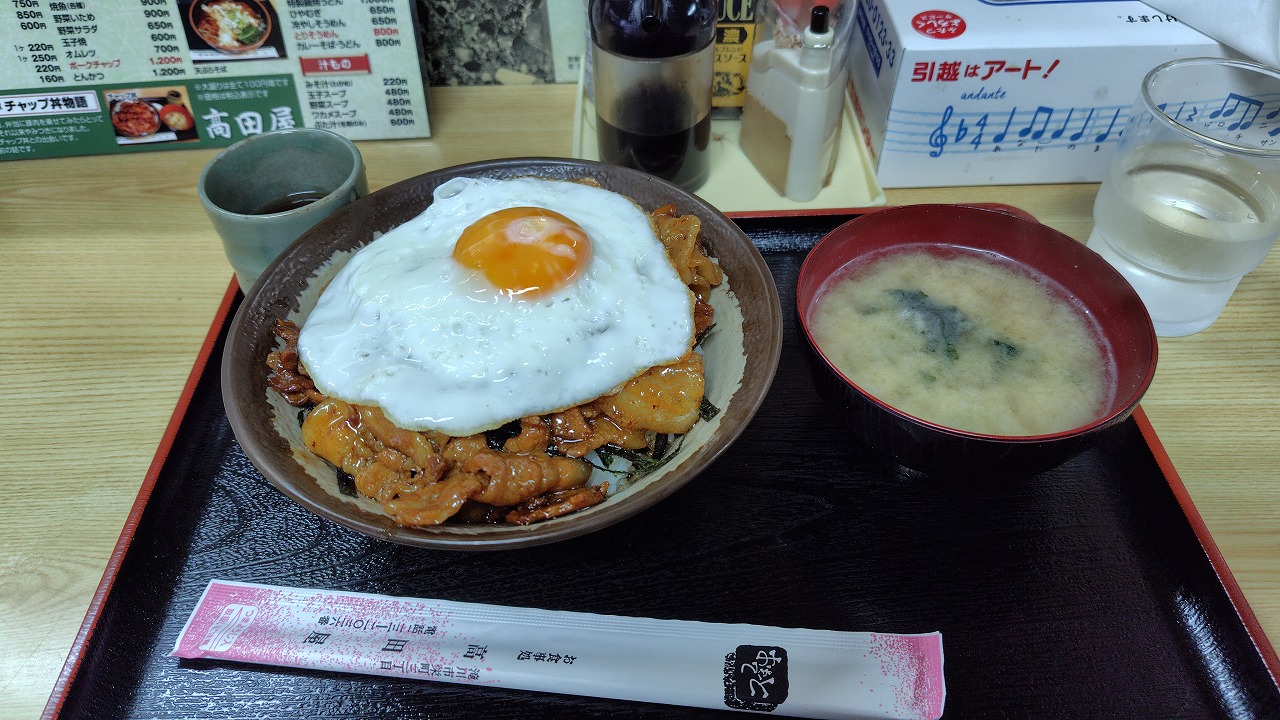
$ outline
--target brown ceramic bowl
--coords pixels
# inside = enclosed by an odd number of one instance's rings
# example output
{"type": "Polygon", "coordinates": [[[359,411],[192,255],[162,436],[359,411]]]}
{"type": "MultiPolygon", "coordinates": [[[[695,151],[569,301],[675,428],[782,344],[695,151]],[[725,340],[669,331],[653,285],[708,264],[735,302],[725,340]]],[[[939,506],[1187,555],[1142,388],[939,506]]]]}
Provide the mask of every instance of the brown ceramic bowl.
{"type": "Polygon", "coordinates": [[[630,169],[581,160],[524,158],[488,161],[430,172],[375,192],[331,216],[297,240],[264,273],[245,298],[231,325],[222,365],[223,398],[230,423],[247,457],[281,492],[312,512],[367,535],[410,545],[467,550],[504,549],[541,544],[580,535],[608,526],[654,505],[697,476],[733,442],[759,408],[776,372],[781,346],[781,312],[776,286],[760,253],[736,225],[700,198],[667,182],[630,169]],[[668,202],[702,219],[701,238],[725,272],[726,282],[713,298],[717,325],[703,343],[708,399],[722,410],[712,421],[699,422],[664,467],[610,496],[603,504],[566,516],[527,526],[447,524],[429,528],[400,527],[370,502],[358,501],[338,493],[334,469],[306,450],[300,442],[296,409],[282,403],[267,384],[266,355],[277,346],[271,329],[277,318],[294,319],[301,326],[322,285],[358,249],[379,235],[415,217],[427,207],[437,186],[459,175],[501,178],[536,176],[554,179],[592,178],[606,188],[628,196],[648,211],[668,202]]]}
{"type": "Polygon", "coordinates": [[[911,475],[959,477],[1021,477],[1053,468],[1088,447],[1100,434],[1129,417],[1155,376],[1157,340],[1148,312],[1127,281],[1102,258],[1072,238],[1039,223],[996,210],[946,205],[916,205],[881,210],[854,219],[834,230],[814,247],[802,265],[797,284],[797,309],[811,352],[812,367],[819,392],[844,420],[852,436],[895,467],[911,475]],[[1114,390],[1092,420],[1078,427],[1050,434],[1027,436],[999,436],[953,429],[907,414],[854,383],[832,364],[809,330],[810,310],[833,281],[882,256],[902,250],[923,250],[939,256],[976,254],[1020,267],[1061,299],[1076,305],[1094,327],[1094,339],[1114,370],[1114,390]]]}

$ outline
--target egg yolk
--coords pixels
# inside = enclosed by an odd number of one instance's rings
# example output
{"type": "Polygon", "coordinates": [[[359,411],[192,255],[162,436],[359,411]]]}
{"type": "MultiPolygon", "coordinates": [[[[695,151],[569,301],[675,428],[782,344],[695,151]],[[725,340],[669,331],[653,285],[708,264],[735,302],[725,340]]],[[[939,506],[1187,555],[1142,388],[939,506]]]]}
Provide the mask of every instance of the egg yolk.
{"type": "Polygon", "coordinates": [[[494,286],[514,295],[537,296],[566,286],[588,266],[591,253],[590,241],[582,228],[567,217],[548,209],[535,207],[513,207],[488,214],[466,228],[454,247],[453,256],[461,265],[480,271],[494,286]]]}

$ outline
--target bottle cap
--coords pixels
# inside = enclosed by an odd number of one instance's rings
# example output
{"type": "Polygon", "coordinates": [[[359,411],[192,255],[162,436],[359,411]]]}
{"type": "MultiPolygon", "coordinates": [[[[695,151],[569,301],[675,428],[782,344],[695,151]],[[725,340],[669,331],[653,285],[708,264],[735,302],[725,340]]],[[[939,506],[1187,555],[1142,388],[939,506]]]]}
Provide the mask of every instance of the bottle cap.
{"type": "Polygon", "coordinates": [[[810,28],[814,33],[819,34],[826,33],[829,27],[829,8],[820,5],[812,8],[810,28]]]}
{"type": "Polygon", "coordinates": [[[830,27],[830,11],[828,7],[823,5],[815,5],[811,11],[810,24],[805,30],[803,38],[803,47],[814,48],[830,48],[834,41],[834,33],[830,27]]]}

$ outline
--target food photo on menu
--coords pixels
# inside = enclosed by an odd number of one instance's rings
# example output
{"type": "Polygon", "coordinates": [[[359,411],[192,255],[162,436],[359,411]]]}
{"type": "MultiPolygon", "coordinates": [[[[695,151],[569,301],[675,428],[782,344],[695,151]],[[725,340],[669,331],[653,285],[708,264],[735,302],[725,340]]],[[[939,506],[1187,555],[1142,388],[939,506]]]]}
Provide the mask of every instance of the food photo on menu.
{"type": "Polygon", "coordinates": [[[142,88],[103,90],[104,103],[110,110],[111,121],[117,145],[183,142],[193,142],[199,140],[194,118],[188,103],[186,89],[182,87],[152,87],[142,88]]]}
{"type": "Polygon", "coordinates": [[[192,61],[196,63],[223,62],[240,60],[279,59],[287,57],[278,16],[271,0],[179,0],[179,8],[192,61]]]}

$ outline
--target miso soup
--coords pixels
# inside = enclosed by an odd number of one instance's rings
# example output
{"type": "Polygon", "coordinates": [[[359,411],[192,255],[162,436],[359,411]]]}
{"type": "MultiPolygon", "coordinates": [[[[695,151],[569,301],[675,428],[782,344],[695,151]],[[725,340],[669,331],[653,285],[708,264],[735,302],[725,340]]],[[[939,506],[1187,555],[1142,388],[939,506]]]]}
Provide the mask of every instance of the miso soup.
{"type": "Polygon", "coordinates": [[[810,330],[826,357],[849,379],[879,399],[908,414],[955,429],[1005,436],[1040,435],[1072,429],[1092,421],[1113,393],[1114,373],[1099,347],[1093,325],[1070,301],[1021,269],[974,254],[939,255],[913,250],[887,254],[833,282],[817,300],[810,315],[810,330]]]}

